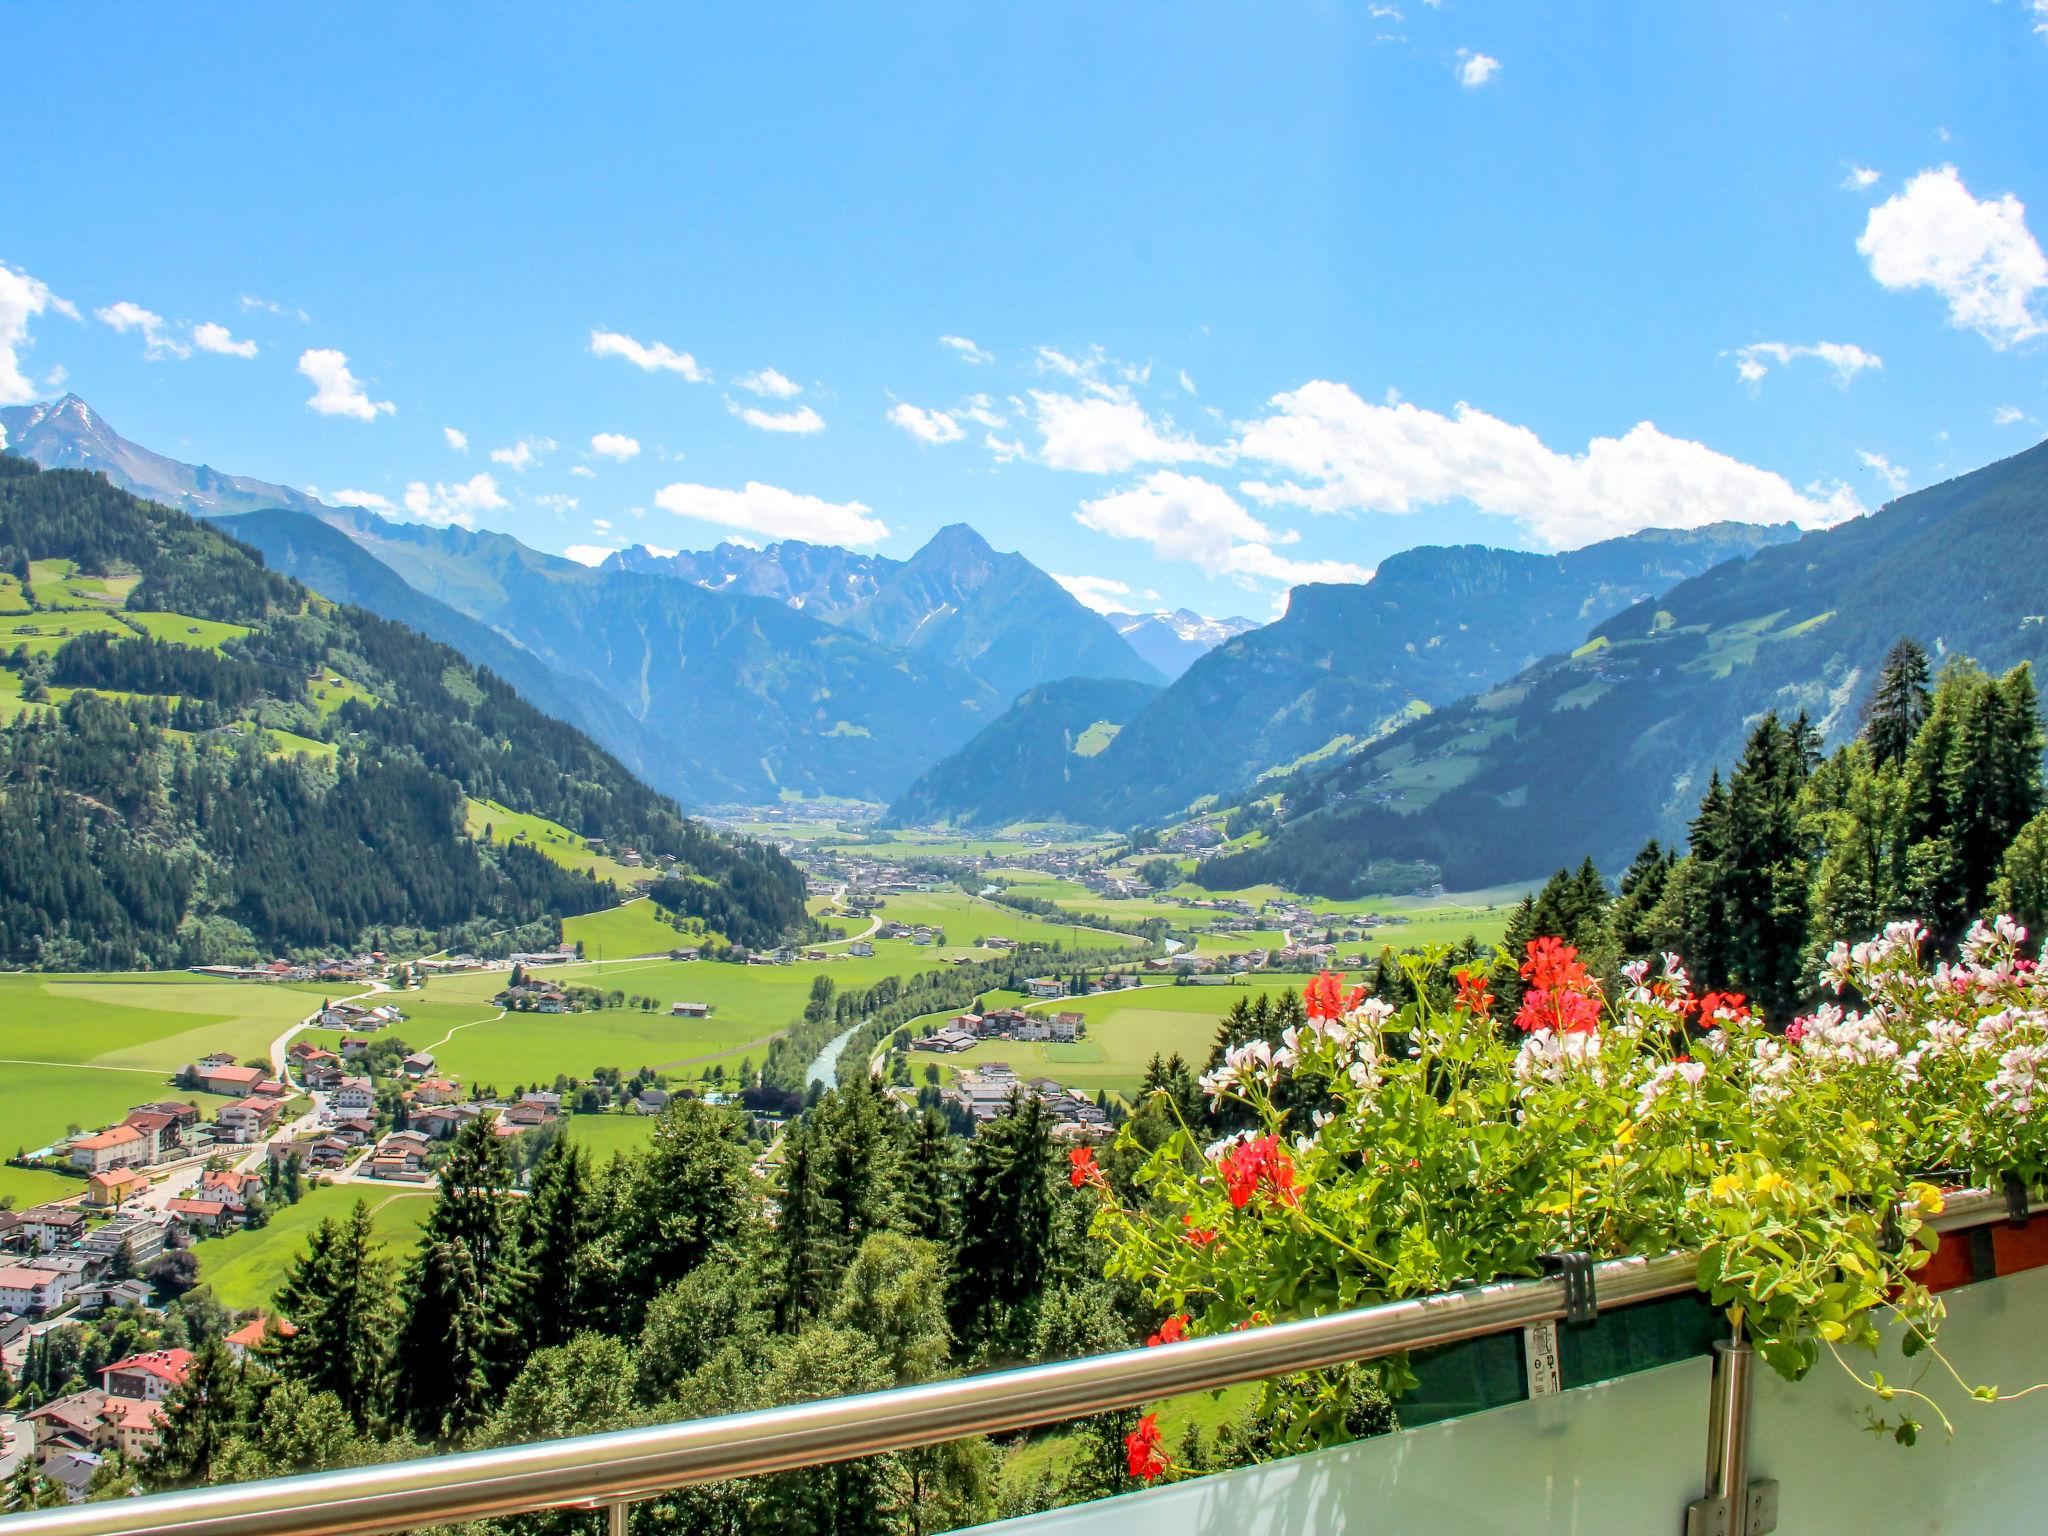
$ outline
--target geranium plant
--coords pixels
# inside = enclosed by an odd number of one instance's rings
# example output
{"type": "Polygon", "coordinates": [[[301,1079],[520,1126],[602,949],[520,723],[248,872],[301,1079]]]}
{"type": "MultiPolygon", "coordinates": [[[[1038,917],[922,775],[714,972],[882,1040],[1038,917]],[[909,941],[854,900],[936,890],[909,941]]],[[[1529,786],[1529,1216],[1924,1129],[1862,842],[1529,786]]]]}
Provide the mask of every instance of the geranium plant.
{"type": "MultiPolygon", "coordinates": [[[[1113,1243],[1112,1272],[1137,1282],[1162,1311],[1157,1343],[1542,1272],[1543,1256],[1574,1249],[1603,1257],[1699,1250],[1698,1283],[1774,1369],[1796,1380],[1828,1353],[1856,1375],[1843,1347],[1877,1348],[1886,1321],[1905,1323],[1907,1348],[1955,1375],[1933,1346],[1944,1307],[1918,1278],[1937,1240],[1924,1222],[1942,1209],[1941,1180],[2037,1179],[2048,1151],[2048,986],[2017,925],[2004,918],[1973,928],[1956,962],[1929,963],[1924,932],[1909,923],[1830,956],[1823,980],[1833,999],[1810,1016],[1773,1026],[1733,993],[1696,993],[1678,956],[1630,965],[1607,996],[1570,947],[1550,938],[1530,943],[1520,969],[1528,985],[1516,1016],[1498,1021],[1482,968],[1457,974],[1449,1006],[1432,1003],[1424,979],[1440,955],[1408,960],[1419,1000],[1399,1010],[1326,973],[1305,988],[1306,1024],[1238,1046],[1202,1082],[1213,1103],[1242,1105],[1254,1124],[1217,1143],[1185,1124],[1141,1159],[1131,1201],[1121,1199],[1084,1148],[1074,1154],[1073,1183],[1101,1200],[1095,1230],[1113,1243]]],[[[1342,1377],[1317,1394],[1294,1386],[1271,1405],[1290,1414],[1290,1447],[1334,1439],[1344,1416],[1342,1377]]],[[[1873,1426],[1910,1442],[1934,1399],[1869,1371],[1873,1426]]],[[[1376,1366],[1390,1396],[1413,1384],[1404,1358],[1376,1366]]],[[[1165,1473],[1154,1445],[1132,1462],[1165,1473]]],[[[1978,1400],[1999,1393],[1954,1380],[1978,1400]]],[[[1121,1145],[1144,1154],[1128,1126],[1121,1145]]]]}

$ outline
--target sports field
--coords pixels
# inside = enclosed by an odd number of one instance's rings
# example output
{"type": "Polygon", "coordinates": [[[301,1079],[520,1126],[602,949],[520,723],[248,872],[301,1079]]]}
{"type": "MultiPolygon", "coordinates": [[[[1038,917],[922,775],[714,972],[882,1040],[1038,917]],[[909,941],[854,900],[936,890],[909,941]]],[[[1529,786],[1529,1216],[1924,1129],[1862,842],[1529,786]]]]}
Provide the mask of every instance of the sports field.
{"type": "Polygon", "coordinates": [[[334,1185],[308,1189],[298,1203],[274,1211],[265,1227],[202,1240],[193,1249],[200,1262],[200,1278],[226,1306],[239,1309],[266,1305],[288,1266],[300,1255],[313,1228],[324,1218],[345,1219],[359,1198],[372,1208],[374,1230],[392,1256],[401,1259],[412,1249],[434,1199],[432,1191],[393,1191],[374,1185],[334,1185]]]}

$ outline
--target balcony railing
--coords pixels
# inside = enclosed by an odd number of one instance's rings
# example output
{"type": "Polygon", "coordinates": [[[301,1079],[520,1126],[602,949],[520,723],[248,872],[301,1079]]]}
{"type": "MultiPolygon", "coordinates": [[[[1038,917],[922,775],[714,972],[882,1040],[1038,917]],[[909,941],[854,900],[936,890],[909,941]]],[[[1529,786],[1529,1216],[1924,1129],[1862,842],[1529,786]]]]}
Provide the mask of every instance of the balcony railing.
{"type": "MultiPolygon", "coordinates": [[[[680,1487],[760,1475],[1049,1424],[1201,1390],[1376,1358],[1564,1321],[1571,1310],[1564,1277],[1496,1284],[1176,1344],[741,1414],[302,1476],[79,1505],[0,1518],[0,1536],[354,1536],[563,1508],[609,1509],[614,1533],[623,1532],[631,1502],[680,1487]]],[[[1747,1469],[1747,1352],[1719,1352],[1711,1414],[1706,1488],[1690,1520],[1676,1507],[1666,1529],[1734,1536],[1762,1536],[1770,1521],[1766,1494],[1752,1524],[1747,1469]]],[[[1602,1312],[1695,1290],[1696,1254],[1605,1261],[1591,1269],[1596,1306],[1602,1312]]],[[[1944,1233],[1985,1226],[2016,1215],[2006,1195],[1974,1190],[1953,1196],[1932,1226],[1944,1233]]],[[[1150,1501],[1269,1471],[1282,1462],[1135,1497],[1150,1501]]],[[[1443,1511],[1457,1510],[1460,1490],[1451,1487],[1434,1502],[1443,1511]]],[[[1066,1530],[1084,1509],[1043,1518],[1066,1530]]],[[[1554,1528],[1536,1520],[1517,1529],[1554,1528]]]]}

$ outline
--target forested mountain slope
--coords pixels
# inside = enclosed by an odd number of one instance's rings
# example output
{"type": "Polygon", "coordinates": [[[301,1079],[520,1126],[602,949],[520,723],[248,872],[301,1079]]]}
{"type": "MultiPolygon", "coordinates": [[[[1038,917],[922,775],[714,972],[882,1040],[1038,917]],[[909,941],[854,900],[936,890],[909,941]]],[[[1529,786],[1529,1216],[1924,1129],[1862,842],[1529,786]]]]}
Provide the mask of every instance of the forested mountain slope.
{"type": "Polygon", "coordinates": [[[909,825],[953,820],[997,826],[1029,816],[1048,784],[1061,783],[1080,773],[1113,742],[1122,727],[1158,695],[1159,689],[1146,683],[1108,679],[1070,678],[1041,685],[1024,692],[1006,712],[942,765],[923,776],[889,808],[890,820],[909,825]]]}
{"type": "Polygon", "coordinates": [[[0,845],[0,963],[60,968],[160,966],[377,943],[398,953],[515,930],[531,940],[557,931],[560,917],[609,905],[617,893],[522,846],[484,846],[464,833],[471,802],[490,801],[683,866],[697,917],[739,941],[759,943],[802,921],[802,877],[771,849],[718,836],[689,821],[578,731],[538,712],[501,679],[400,625],[319,597],[222,533],[79,471],[41,471],[17,456],[0,458],[0,845]]]}
{"type": "Polygon", "coordinates": [[[1619,869],[1648,837],[1679,839],[1713,768],[1730,766],[1760,715],[1807,713],[1828,745],[1853,735],[1880,659],[1901,634],[1914,636],[1937,656],[1971,656],[1995,672],[2048,655],[2048,444],[1903,498],[1871,515],[1710,571],[1592,627],[1584,643],[1445,708],[1303,786],[1288,800],[1289,824],[1271,845],[1205,866],[1205,879],[1235,883],[1279,879],[1316,891],[1342,890],[1366,857],[1424,859],[1442,866],[1447,883],[1474,886],[1539,874],[1590,853],[1604,869],[1619,869]]]}
{"type": "MultiPolygon", "coordinates": [[[[1007,813],[1059,817],[1120,827],[1168,816],[1205,795],[1239,793],[1263,774],[1354,751],[1410,717],[1465,694],[1582,637],[1589,623],[1727,559],[1795,536],[1792,528],[1726,523],[1689,531],[1652,530],[1555,556],[1471,546],[1417,548],[1386,559],[1370,584],[1297,587],[1283,619],[1217,645],[1140,712],[1084,770],[1004,790],[1007,813]]],[[[973,815],[969,793],[947,783],[951,765],[942,764],[924,781],[939,799],[973,815]]]]}

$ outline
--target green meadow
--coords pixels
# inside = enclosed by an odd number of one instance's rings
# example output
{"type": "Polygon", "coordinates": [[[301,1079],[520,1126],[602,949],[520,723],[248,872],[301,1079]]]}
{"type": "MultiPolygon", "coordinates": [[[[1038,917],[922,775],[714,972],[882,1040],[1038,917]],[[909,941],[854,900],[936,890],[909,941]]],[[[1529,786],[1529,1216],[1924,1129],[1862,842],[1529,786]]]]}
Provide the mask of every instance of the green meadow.
{"type": "Polygon", "coordinates": [[[609,960],[666,954],[673,948],[698,946],[701,937],[683,933],[663,920],[653,902],[643,897],[626,901],[617,907],[564,920],[563,929],[565,941],[583,944],[585,954],[594,960],[601,954],[609,960]]]}
{"type": "Polygon", "coordinates": [[[308,1189],[298,1203],[275,1210],[264,1227],[201,1240],[193,1250],[200,1262],[200,1278],[223,1304],[238,1310],[266,1306],[289,1265],[303,1252],[308,1236],[323,1218],[345,1219],[358,1199],[371,1207],[374,1231],[388,1257],[401,1260],[412,1250],[434,1199],[430,1190],[393,1191],[376,1185],[330,1185],[308,1189]]]}

